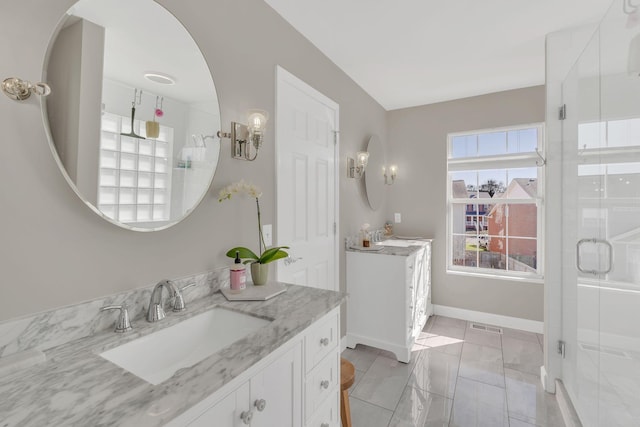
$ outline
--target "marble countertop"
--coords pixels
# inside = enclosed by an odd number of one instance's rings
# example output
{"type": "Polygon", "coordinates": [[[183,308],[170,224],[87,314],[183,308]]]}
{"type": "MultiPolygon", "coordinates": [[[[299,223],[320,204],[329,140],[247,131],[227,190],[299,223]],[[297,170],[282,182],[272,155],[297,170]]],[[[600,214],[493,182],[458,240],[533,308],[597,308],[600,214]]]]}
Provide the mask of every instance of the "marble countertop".
{"type": "Polygon", "coordinates": [[[392,245],[384,245],[379,242],[373,244],[383,248],[380,250],[360,250],[356,247],[351,247],[347,248],[347,251],[352,252],[368,253],[372,254],[383,255],[402,256],[406,257],[423,248],[428,243],[432,241],[432,239],[421,238],[417,239],[407,239],[391,238],[386,241],[391,241],[392,245]],[[403,246],[395,246],[399,244],[403,246]]]}
{"type": "Polygon", "coordinates": [[[165,319],[154,324],[141,320],[133,323],[134,331],[124,334],[105,332],[64,344],[45,351],[47,361],[0,378],[0,423],[1,427],[54,425],[59,426],[158,426],[170,421],[216,391],[292,338],[344,301],[346,294],[287,284],[287,292],[267,301],[227,301],[220,292],[194,301],[187,301],[187,310],[182,313],[168,312],[165,319]],[[177,323],[184,319],[208,310],[216,306],[248,313],[274,321],[190,368],[179,370],[173,377],[159,385],[154,386],[99,356],[103,351],[177,323]]]}

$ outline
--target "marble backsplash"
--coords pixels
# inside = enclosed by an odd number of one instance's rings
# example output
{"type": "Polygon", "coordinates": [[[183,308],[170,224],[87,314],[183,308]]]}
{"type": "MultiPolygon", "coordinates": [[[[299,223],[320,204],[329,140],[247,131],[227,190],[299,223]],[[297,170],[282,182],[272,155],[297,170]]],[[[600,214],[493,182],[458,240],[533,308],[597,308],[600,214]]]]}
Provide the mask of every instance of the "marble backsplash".
{"type": "MultiPolygon", "coordinates": [[[[15,319],[11,319],[0,323],[0,358],[28,350],[35,349],[43,351],[70,341],[92,335],[114,327],[118,314],[118,310],[101,312],[100,308],[107,305],[119,305],[125,302],[129,307],[129,313],[134,329],[136,322],[146,321],[145,316],[154,285],[149,286],[120,293],[15,319]]],[[[196,286],[185,290],[183,295],[186,305],[191,301],[211,294],[228,285],[229,279],[228,267],[194,275],[171,279],[180,289],[190,283],[195,282],[196,286]]],[[[170,311],[168,294],[163,290],[166,309],[170,311]]]]}

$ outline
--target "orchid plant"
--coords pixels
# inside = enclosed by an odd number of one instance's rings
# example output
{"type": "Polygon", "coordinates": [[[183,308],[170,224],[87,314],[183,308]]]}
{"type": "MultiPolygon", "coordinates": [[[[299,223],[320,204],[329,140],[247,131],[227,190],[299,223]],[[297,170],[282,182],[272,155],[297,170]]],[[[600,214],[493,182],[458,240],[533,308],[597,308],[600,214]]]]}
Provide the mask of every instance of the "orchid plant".
{"type": "Polygon", "coordinates": [[[280,246],[267,249],[264,241],[264,237],[261,224],[261,217],[259,199],[263,194],[256,185],[242,181],[231,184],[223,188],[219,194],[218,201],[230,200],[233,195],[245,195],[252,198],[255,198],[257,210],[257,214],[259,237],[259,256],[249,249],[245,247],[235,247],[229,250],[225,255],[234,259],[237,252],[241,259],[244,259],[243,264],[253,263],[266,264],[284,258],[288,257],[288,253],[281,249],[289,249],[289,246],[280,246]],[[264,246],[265,250],[261,251],[264,246]]]}

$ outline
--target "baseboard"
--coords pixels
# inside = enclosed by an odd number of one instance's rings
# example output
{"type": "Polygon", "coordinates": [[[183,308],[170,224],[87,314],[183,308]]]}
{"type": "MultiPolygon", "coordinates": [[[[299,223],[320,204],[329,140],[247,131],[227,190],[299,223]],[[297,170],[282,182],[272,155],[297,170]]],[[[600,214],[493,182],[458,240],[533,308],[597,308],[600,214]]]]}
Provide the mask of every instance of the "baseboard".
{"type": "Polygon", "coordinates": [[[433,305],[435,315],[443,316],[482,323],[515,329],[537,333],[543,333],[544,327],[544,322],[506,316],[482,312],[463,309],[454,307],[438,305],[433,305]]]}
{"type": "Polygon", "coordinates": [[[345,351],[347,347],[347,339],[346,335],[342,337],[341,337],[339,345],[340,345],[340,351],[341,353],[345,351]]]}
{"type": "Polygon", "coordinates": [[[543,388],[546,392],[553,394],[555,394],[556,390],[555,387],[556,385],[554,381],[550,380],[549,376],[544,365],[540,367],[540,377],[543,388]]]}
{"type": "Polygon", "coordinates": [[[566,427],[582,427],[582,424],[580,420],[568,394],[561,380],[556,380],[556,399],[564,421],[566,427]]]}
{"type": "Polygon", "coordinates": [[[365,345],[388,351],[394,354],[399,361],[405,363],[409,363],[411,356],[411,351],[407,346],[403,346],[372,338],[352,333],[348,333],[346,337],[347,345],[348,348],[355,348],[359,344],[365,345]]]}

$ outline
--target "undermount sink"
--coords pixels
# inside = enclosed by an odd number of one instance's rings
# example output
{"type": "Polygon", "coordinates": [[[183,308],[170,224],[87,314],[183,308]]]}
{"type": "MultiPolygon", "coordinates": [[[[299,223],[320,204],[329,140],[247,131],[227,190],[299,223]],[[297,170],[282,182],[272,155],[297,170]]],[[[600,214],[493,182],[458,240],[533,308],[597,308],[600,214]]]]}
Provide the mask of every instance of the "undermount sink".
{"type": "Polygon", "coordinates": [[[221,308],[214,308],[159,331],[150,334],[104,352],[100,356],[119,366],[152,384],[157,385],[173,376],[178,370],[192,366],[202,360],[266,325],[271,321],[250,315],[221,308]]]}

